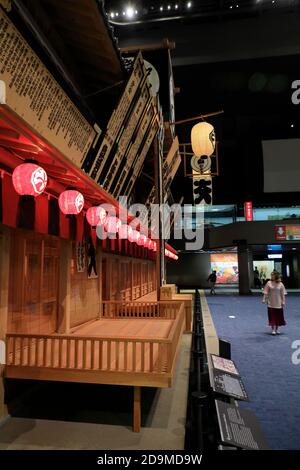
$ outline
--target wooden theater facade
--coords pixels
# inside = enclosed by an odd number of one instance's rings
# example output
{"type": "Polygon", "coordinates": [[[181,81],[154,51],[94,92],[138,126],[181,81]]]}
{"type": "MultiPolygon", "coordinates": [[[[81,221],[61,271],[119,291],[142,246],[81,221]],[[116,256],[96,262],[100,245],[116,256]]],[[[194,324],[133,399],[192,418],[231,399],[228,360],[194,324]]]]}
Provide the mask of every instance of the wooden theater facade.
{"type": "MultiPolygon", "coordinates": [[[[127,153],[127,165],[122,163],[120,155],[126,145],[126,138],[117,130],[120,114],[134,99],[127,92],[144,71],[139,71],[141,55],[136,59],[133,72],[125,73],[100,11],[93,0],[76,1],[77,15],[88,7],[91,13],[82,15],[84,44],[89,51],[89,29],[97,40],[103,55],[95,66],[102,70],[102,87],[119,79],[125,91],[116,100],[110,120],[101,133],[99,125],[95,125],[59,83],[59,75],[53,76],[17,28],[13,11],[0,7],[0,279],[0,335],[2,356],[1,365],[2,380],[12,378],[130,385],[134,386],[134,431],[140,428],[140,386],[171,387],[182,332],[190,327],[189,306],[179,299],[156,300],[160,282],[157,276],[157,257],[161,251],[160,241],[148,232],[142,235],[142,223],[129,232],[128,225],[135,218],[129,213],[121,211],[116,197],[122,182],[127,181],[128,192],[141,169],[140,164],[158,135],[158,121],[155,112],[156,100],[149,96],[146,79],[140,94],[146,103],[135,104],[134,110],[141,113],[135,120],[135,141],[130,145],[138,154],[134,162],[127,153]],[[102,240],[97,236],[95,226],[99,225],[100,219],[97,209],[100,205],[108,205],[116,211],[112,216],[107,210],[101,220],[104,230],[115,235],[102,240]],[[113,150],[105,156],[104,150],[113,145],[114,131],[118,134],[119,147],[113,151],[120,159],[112,158],[113,150]],[[128,227],[121,238],[118,229],[128,227]],[[115,230],[108,229],[109,224],[114,224],[115,230]],[[114,165],[120,169],[112,173],[114,165]]],[[[175,250],[167,244],[163,249],[172,263],[177,257],[175,250]]],[[[1,381],[1,420],[6,414],[3,385],[1,381]]],[[[69,41],[73,35],[69,24],[69,41]]]]}

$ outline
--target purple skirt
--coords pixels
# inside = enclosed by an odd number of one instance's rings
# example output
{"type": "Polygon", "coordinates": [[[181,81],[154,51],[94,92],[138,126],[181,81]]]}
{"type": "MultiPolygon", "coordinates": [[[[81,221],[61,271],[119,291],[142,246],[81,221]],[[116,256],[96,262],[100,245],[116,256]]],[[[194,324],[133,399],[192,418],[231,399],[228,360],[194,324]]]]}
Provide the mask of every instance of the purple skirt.
{"type": "Polygon", "coordinates": [[[286,325],[286,321],[285,323],[283,308],[274,308],[268,307],[268,313],[269,325],[272,327],[276,327],[286,325]]]}

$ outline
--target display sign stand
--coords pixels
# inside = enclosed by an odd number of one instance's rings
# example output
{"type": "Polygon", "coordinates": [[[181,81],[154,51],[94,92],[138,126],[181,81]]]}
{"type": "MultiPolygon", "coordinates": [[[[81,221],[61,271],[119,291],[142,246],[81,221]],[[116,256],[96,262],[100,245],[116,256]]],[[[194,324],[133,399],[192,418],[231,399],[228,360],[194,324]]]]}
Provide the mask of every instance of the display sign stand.
{"type": "Polygon", "coordinates": [[[212,374],[212,388],[216,393],[228,396],[238,400],[242,400],[247,401],[249,400],[245,387],[241,378],[239,375],[234,375],[217,369],[213,369],[212,374]]]}
{"type": "Polygon", "coordinates": [[[259,423],[254,412],[250,410],[240,408],[234,405],[223,402],[224,401],[215,400],[216,407],[221,438],[221,442],[232,447],[236,447],[249,450],[268,450],[269,448],[259,423]]]}

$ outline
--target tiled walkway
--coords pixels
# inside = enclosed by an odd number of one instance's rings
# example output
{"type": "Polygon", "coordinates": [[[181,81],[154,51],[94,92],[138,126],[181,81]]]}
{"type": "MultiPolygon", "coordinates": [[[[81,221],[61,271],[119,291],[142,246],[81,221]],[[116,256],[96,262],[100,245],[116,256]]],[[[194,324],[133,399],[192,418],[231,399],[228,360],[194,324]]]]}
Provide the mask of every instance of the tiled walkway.
{"type": "Polygon", "coordinates": [[[214,296],[208,296],[208,301],[219,337],[229,340],[231,344],[232,358],[236,363],[242,376],[251,401],[245,405],[255,411],[270,445],[271,449],[300,449],[300,365],[294,365],[292,361],[292,354],[296,352],[292,347],[292,343],[296,340],[300,340],[300,294],[289,294],[287,298],[287,306],[285,314],[287,326],[281,329],[282,334],[278,336],[270,336],[270,329],[267,325],[267,317],[266,306],[261,303],[261,297],[257,295],[242,297],[235,295],[226,295],[218,294],[214,296]]]}

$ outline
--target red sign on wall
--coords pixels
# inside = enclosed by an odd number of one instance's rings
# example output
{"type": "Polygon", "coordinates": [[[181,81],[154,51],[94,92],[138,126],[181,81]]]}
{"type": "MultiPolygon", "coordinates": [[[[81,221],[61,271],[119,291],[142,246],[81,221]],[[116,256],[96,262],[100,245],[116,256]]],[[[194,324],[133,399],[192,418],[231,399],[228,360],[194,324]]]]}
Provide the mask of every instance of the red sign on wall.
{"type": "Polygon", "coordinates": [[[244,205],[244,212],[245,220],[248,221],[253,221],[253,211],[252,202],[245,202],[244,205]]]}
{"type": "Polygon", "coordinates": [[[286,226],[284,225],[282,226],[276,226],[275,229],[276,236],[276,240],[281,241],[286,240],[286,226]]]}
{"type": "Polygon", "coordinates": [[[276,240],[281,241],[285,241],[283,240],[290,241],[299,241],[300,239],[300,225],[292,225],[288,224],[290,225],[279,225],[275,226],[275,228],[276,240]]]}

